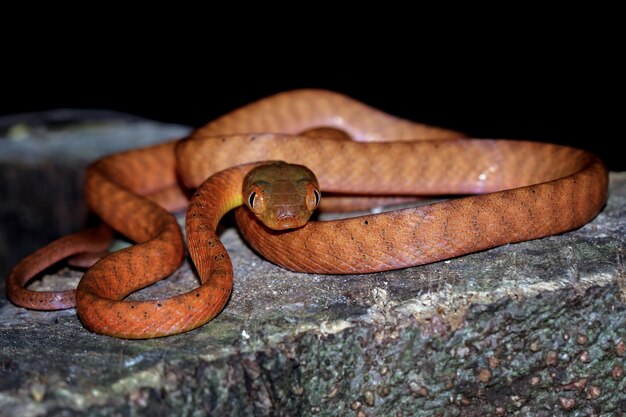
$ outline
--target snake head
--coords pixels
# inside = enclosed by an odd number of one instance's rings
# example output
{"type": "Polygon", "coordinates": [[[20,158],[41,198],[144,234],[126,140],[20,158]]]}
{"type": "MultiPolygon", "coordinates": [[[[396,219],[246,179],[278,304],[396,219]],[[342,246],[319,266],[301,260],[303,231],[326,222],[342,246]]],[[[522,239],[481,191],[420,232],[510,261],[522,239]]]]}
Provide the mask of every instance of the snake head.
{"type": "Polygon", "coordinates": [[[313,211],[318,207],[321,197],[317,180],[313,172],[305,166],[278,162],[267,163],[251,170],[244,179],[243,186],[243,198],[245,203],[258,219],[268,227],[275,230],[282,230],[302,227],[307,223],[313,211]]]}

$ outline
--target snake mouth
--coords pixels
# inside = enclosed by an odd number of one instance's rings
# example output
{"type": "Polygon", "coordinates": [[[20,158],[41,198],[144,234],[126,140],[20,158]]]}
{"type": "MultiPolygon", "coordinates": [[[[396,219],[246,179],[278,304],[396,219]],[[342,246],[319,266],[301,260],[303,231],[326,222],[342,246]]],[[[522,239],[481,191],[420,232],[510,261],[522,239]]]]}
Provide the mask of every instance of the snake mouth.
{"type": "Polygon", "coordinates": [[[298,228],[304,226],[305,222],[299,221],[296,217],[292,217],[292,218],[278,220],[277,225],[278,229],[280,230],[293,229],[298,228]]]}
{"type": "Polygon", "coordinates": [[[273,229],[278,230],[283,230],[294,229],[299,228],[303,226],[307,223],[308,218],[302,218],[296,215],[291,214],[291,215],[278,216],[273,223],[273,229]]]}

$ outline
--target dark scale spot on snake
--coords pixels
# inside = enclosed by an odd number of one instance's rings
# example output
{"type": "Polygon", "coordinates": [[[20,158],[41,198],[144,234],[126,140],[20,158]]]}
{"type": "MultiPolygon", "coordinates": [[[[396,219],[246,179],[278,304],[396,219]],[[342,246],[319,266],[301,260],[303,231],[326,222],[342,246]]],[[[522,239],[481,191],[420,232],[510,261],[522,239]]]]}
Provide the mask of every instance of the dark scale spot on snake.
{"type": "Polygon", "coordinates": [[[161,303],[157,303],[157,307],[162,307],[162,304],[161,303]]]}
{"type": "Polygon", "coordinates": [[[195,297],[200,297],[200,294],[198,293],[194,294],[197,296],[195,297]]]}
{"type": "Polygon", "coordinates": [[[366,225],[370,224],[369,223],[368,220],[365,220],[364,223],[366,225]]]}
{"type": "Polygon", "coordinates": [[[136,306],[134,304],[131,304],[130,306],[133,310],[136,306]]]}

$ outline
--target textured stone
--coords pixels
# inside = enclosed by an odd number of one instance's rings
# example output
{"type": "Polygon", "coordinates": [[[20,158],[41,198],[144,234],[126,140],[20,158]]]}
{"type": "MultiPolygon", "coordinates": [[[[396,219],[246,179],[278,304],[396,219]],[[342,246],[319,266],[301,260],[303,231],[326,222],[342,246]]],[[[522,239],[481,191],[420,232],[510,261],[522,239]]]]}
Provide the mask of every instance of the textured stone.
{"type": "MultiPolygon", "coordinates": [[[[396,416],[511,415],[560,416],[575,410],[582,415],[620,415],[626,412],[626,378],[622,378],[626,337],[626,310],[622,291],[626,274],[626,173],[611,173],[610,198],[605,210],[593,221],[579,230],[557,236],[503,247],[429,265],[392,272],[350,276],[327,276],[290,273],[259,258],[244,244],[228,222],[221,236],[231,256],[235,270],[235,286],[230,303],[214,321],[192,332],[166,338],[142,341],[121,340],[92,334],[81,325],[73,310],[57,312],[34,312],[15,307],[0,297],[0,415],[36,416],[109,415],[307,415],[326,416],[363,415],[396,416]]],[[[197,284],[187,264],[172,277],[133,296],[138,298],[172,294],[197,284]]],[[[75,283],[81,273],[62,268],[32,285],[43,289],[64,282],[75,283]]]]}
{"type": "Polygon", "coordinates": [[[0,117],[0,276],[6,275],[13,264],[39,247],[58,237],[81,229],[85,224],[87,213],[82,191],[85,168],[89,162],[101,156],[126,149],[144,146],[184,136],[189,131],[189,127],[155,122],[115,112],[62,109],[48,112],[22,114],[0,117]]]}

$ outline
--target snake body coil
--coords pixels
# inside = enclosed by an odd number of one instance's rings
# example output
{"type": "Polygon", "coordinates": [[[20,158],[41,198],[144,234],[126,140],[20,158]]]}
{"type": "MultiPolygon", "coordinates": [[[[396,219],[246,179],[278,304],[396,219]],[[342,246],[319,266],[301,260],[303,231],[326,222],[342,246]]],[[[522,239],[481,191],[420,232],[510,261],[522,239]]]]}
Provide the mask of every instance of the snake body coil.
{"type": "MultiPolygon", "coordinates": [[[[547,236],[580,227],[599,213],[607,198],[608,173],[602,162],[592,154],[569,147],[521,141],[463,139],[460,133],[395,118],[339,94],[312,89],[279,94],[238,109],[202,127],[182,141],[115,154],[95,162],[87,171],[85,187],[88,205],[107,224],[137,244],[103,258],[87,271],[75,292],[34,292],[24,287],[33,276],[50,264],[78,252],[101,250],[111,235],[106,227],[61,238],[21,261],[7,278],[7,295],[17,305],[43,310],[76,307],[82,322],[94,332],[125,338],[148,338],[180,333],[202,325],[217,315],[228,301],[232,288],[232,263],[214,231],[223,214],[242,204],[242,181],[260,161],[280,160],[309,167],[317,175],[321,191],[360,195],[426,195],[479,194],[429,205],[333,222],[311,222],[295,231],[268,231],[250,210],[238,209],[236,216],[246,240],[269,260],[294,271],[329,273],[360,273],[389,270],[433,262],[509,243],[547,236]],[[175,272],[183,258],[183,239],[175,218],[167,211],[188,205],[180,180],[186,188],[198,188],[188,208],[186,224],[189,250],[202,284],[195,289],[165,300],[125,301],[126,296],[175,272]],[[355,141],[310,137],[328,127],[343,131],[355,141]]],[[[309,201],[316,201],[315,193],[310,190],[309,201]]]]}

